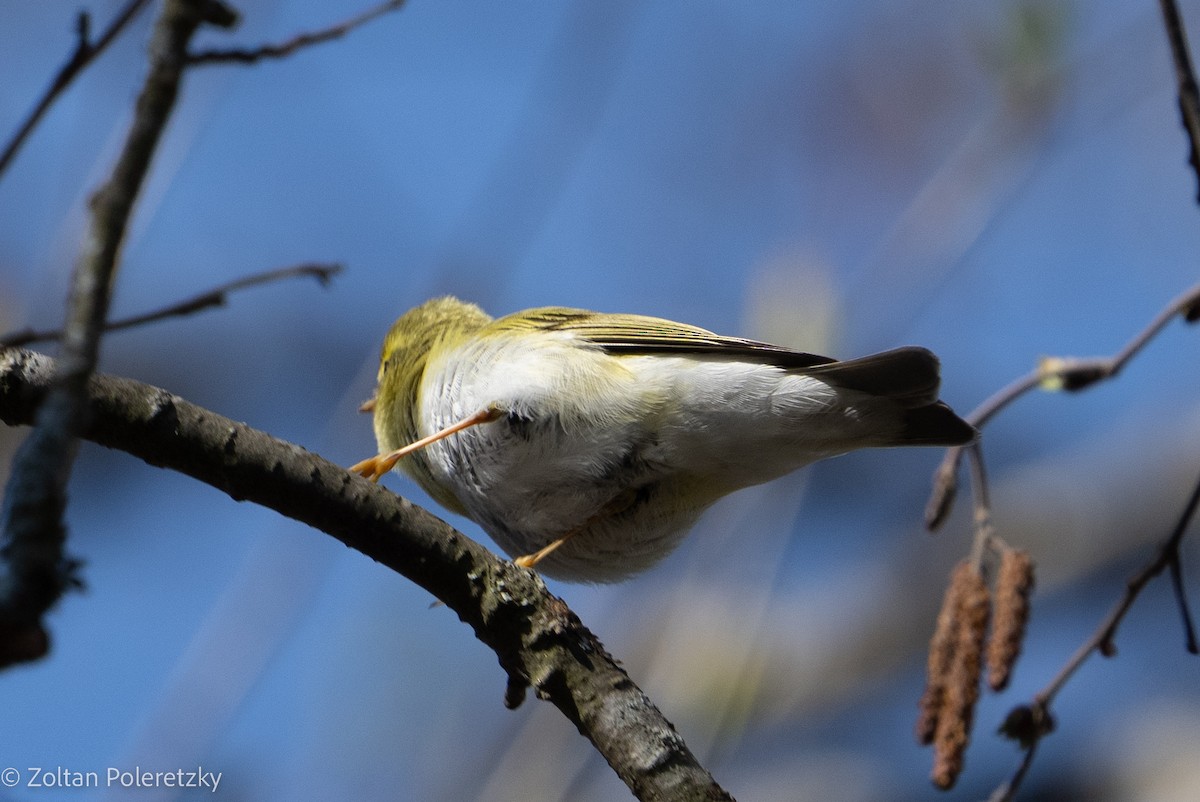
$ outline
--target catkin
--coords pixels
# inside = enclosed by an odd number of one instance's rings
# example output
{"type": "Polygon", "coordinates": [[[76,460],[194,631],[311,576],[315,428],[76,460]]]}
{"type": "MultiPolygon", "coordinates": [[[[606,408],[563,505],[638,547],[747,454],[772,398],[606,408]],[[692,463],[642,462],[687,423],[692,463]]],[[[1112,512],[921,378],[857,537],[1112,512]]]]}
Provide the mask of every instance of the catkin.
{"type": "Polygon", "coordinates": [[[990,613],[990,592],[978,567],[965,561],[956,568],[949,593],[955,597],[953,637],[953,658],[944,686],[933,739],[934,761],[931,778],[937,787],[947,789],[953,786],[962,769],[983,667],[983,650],[990,613]]]}
{"type": "Polygon", "coordinates": [[[926,746],[933,743],[947,683],[949,679],[953,663],[957,626],[957,611],[961,606],[960,597],[965,585],[959,576],[971,567],[965,560],[955,568],[951,580],[945,592],[930,645],[927,662],[927,680],[925,689],[919,704],[919,714],[915,730],[918,742],[926,746]]]}
{"type": "Polygon", "coordinates": [[[1030,610],[1030,598],[1034,585],[1034,563],[1025,551],[1007,549],[1002,555],[995,587],[995,619],[987,651],[987,679],[990,688],[995,691],[1003,690],[1008,684],[1012,670],[1020,653],[1030,610]]]}

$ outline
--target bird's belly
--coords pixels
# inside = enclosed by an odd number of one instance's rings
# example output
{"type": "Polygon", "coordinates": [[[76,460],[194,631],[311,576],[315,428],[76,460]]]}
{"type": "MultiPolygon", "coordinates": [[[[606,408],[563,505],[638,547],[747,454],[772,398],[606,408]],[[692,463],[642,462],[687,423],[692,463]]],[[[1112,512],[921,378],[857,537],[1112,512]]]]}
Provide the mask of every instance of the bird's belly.
{"type": "Polygon", "coordinates": [[[573,347],[565,355],[546,349],[501,360],[490,346],[460,363],[472,365],[471,372],[444,365],[423,384],[421,435],[436,432],[487,406],[507,411],[503,417],[461,431],[429,446],[424,455],[431,485],[448,493],[510,556],[530,555],[562,537],[568,540],[538,565],[549,575],[586,581],[612,581],[645,568],[669,552],[708,506],[727,492],[778,477],[815,459],[847,450],[834,390],[824,383],[765,365],[656,356],[615,357],[573,347]]]}
{"type": "Polygon", "coordinates": [[[614,581],[649,566],[670,551],[712,499],[679,493],[680,480],[663,461],[657,438],[636,421],[619,426],[572,431],[554,417],[532,420],[509,416],[465,431],[429,447],[428,459],[437,476],[450,487],[469,515],[511,556],[530,554],[567,535],[567,542],[539,563],[539,569],[552,576],[585,581],[614,581]]]}

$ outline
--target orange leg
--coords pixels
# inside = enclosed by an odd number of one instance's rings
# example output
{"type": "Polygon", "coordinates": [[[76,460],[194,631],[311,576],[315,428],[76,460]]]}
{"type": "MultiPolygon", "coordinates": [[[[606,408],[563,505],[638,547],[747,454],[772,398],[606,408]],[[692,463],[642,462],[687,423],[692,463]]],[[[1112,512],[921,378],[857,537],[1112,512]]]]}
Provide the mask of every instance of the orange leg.
{"type": "Polygon", "coordinates": [[[517,557],[513,561],[516,565],[526,568],[533,568],[538,563],[562,545],[578,530],[575,530],[556,540],[534,553],[517,557]]]}
{"type": "Polygon", "coordinates": [[[394,467],[398,461],[407,455],[472,426],[496,420],[504,414],[502,410],[494,407],[488,407],[435,433],[387,454],[380,454],[357,463],[349,468],[350,472],[358,474],[375,482],[394,467]]]}
{"type": "Polygon", "coordinates": [[[581,525],[569,531],[565,534],[534,553],[517,557],[513,561],[516,565],[526,568],[532,568],[560,547],[575,535],[587,528],[599,520],[625,511],[636,503],[639,495],[639,489],[631,488],[620,493],[606,504],[600,511],[590,517],[581,525]]]}

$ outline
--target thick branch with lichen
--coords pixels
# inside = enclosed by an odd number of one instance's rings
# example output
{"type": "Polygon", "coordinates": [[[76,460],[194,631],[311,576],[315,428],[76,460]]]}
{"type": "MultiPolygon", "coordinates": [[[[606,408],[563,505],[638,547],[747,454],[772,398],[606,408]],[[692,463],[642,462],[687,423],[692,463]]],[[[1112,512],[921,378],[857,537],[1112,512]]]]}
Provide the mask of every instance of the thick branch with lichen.
{"type": "MultiPolygon", "coordinates": [[[[496,654],[509,679],[508,702],[516,703],[526,685],[560,709],[592,743],[639,798],[656,800],[731,799],[692,755],[678,733],[561,600],[551,595],[537,575],[499,558],[421,508],[297,446],[197,406],[163,390],[126,379],[97,375],[87,385],[89,420],[82,437],[204,481],[236,499],[257,503],[321,530],[424,587],[456,612],[496,654]]],[[[27,350],[0,350],[0,419],[10,425],[29,425],[52,384],[55,367],[52,359],[27,350]]]]}

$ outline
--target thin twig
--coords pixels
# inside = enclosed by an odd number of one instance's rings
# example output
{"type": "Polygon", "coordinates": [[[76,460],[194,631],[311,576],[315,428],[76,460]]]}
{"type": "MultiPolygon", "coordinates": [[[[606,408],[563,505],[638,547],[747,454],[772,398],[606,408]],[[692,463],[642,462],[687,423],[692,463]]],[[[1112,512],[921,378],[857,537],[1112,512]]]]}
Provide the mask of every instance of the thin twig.
{"type": "Polygon", "coordinates": [[[1038,741],[1034,740],[1025,751],[1021,761],[1014,773],[1005,783],[995,789],[986,802],[1012,802],[1016,793],[1028,772],[1036,755],[1038,741]]]}
{"type": "Polygon", "coordinates": [[[974,537],[970,557],[972,563],[978,571],[982,572],[984,559],[994,537],[994,527],[992,523],[990,495],[981,443],[978,439],[967,447],[972,480],[974,537]]]}
{"type": "MultiPolygon", "coordinates": [[[[1200,316],[1200,283],[1173,299],[1152,321],[1113,356],[1097,358],[1044,358],[1035,370],[1017,379],[987,399],[964,418],[979,430],[998,413],[1029,392],[1037,388],[1058,389],[1074,392],[1085,389],[1101,381],[1113,378],[1160,333],[1174,317],[1181,316],[1187,323],[1194,323],[1200,316]]],[[[938,529],[948,516],[957,488],[957,476],[965,445],[948,448],[934,476],[933,487],[926,509],[926,527],[932,531],[938,529]]]]}
{"type": "MultiPolygon", "coordinates": [[[[1186,650],[1197,654],[1197,638],[1183,583],[1179,546],[1200,501],[1200,483],[1196,484],[1178,524],[1157,555],[1128,582],[1125,594],[1089,639],[1081,645],[1053,679],[1034,699],[1031,705],[1015,709],[1008,719],[1024,722],[1005,733],[1022,741],[1026,751],[1014,775],[989,798],[994,802],[1011,800],[1031,767],[1037,743],[1054,728],[1049,708],[1054,696],[1094,651],[1108,656],[1116,652],[1112,641],[1117,628],[1145,585],[1168,567],[1185,632],[1186,650]],[[1014,714],[1024,711],[1023,717],[1014,714]]],[[[1112,357],[1089,359],[1044,359],[1036,370],[1008,384],[965,417],[978,428],[1023,395],[1038,387],[1078,391],[1117,375],[1129,361],[1142,351],[1174,317],[1179,316],[1191,324],[1200,319],[1200,285],[1196,285],[1172,301],[1142,330],[1112,357]]],[[[936,529],[947,517],[957,489],[957,475],[964,448],[971,448],[972,484],[976,530],[971,556],[978,560],[990,507],[981,452],[976,445],[949,448],[934,476],[934,486],[926,511],[927,528],[936,529]]]]}
{"type": "MultiPolygon", "coordinates": [[[[1198,481],[1169,537],[1165,540],[1154,557],[1128,580],[1122,596],[1089,637],[1081,644],[1048,684],[1034,696],[1029,705],[1016,708],[1010,715],[1010,721],[1017,712],[1029,711],[1029,721],[1048,723],[1053,721],[1050,711],[1051,704],[1064,686],[1094,652],[1107,657],[1117,654],[1113,638],[1126,615],[1149,582],[1169,568],[1173,574],[1181,569],[1180,547],[1200,504],[1200,481],[1198,481]]],[[[1015,774],[993,795],[992,799],[1007,800],[1012,798],[1028,770],[1038,742],[1052,730],[1052,725],[1032,725],[1005,733],[1024,743],[1026,753],[1015,774]]],[[[1176,583],[1176,595],[1184,623],[1186,648],[1192,654],[1197,654],[1197,638],[1180,578],[1176,583]]]]}
{"type": "Polygon", "coordinates": [[[94,43],[89,39],[90,17],[86,11],[80,12],[77,24],[78,40],[73,54],[61,68],[23,123],[18,128],[0,154],[0,176],[6,170],[26,140],[57,98],[68,88],[75,78],[109,46],[121,32],[148,4],[150,0],[130,0],[94,43]]]}
{"type": "Polygon", "coordinates": [[[1195,625],[1190,609],[1183,578],[1182,559],[1177,552],[1169,564],[1173,590],[1180,613],[1185,636],[1185,649],[1192,654],[1200,654],[1200,643],[1198,643],[1195,625]]]}
{"type": "MultiPolygon", "coordinates": [[[[104,332],[110,332],[128,329],[172,317],[186,316],[211,308],[225,305],[230,294],[238,290],[267,283],[300,277],[313,277],[324,286],[344,268],[338,264],[319,264],[311,263],[267,271],[226,283],[192,297],[157,310],[105,323],[104,332]]],[[[26,330],[0,337],[0,348],[25,346],[31,343],[58,340],[63,334],[63,330],[50,330],[44,331],[26,330]]]]}
{"type": "MultiPolygon", "coordinates": [[[[1200,501],[1200,487],[1198,483],[1176,528],[1155,557],[1128,582],[1125,594],[1088,640],[1081,645],[1045,689],[1035,696],[1031,705],[1015,709],[1006,723],[1020,721],[1005,733],[1023,742],[1025,753],[1015,773],[991,795],[990,802],[1006,802],[1014,798],[1032,763],[1038,742],[1054,728],[1049,706],[1055,695],[1094,651],[1109,656],[1115,653],[1113,639],[1117,628],[1145,585],[1165,569],[1169,569],[1174,593],[1184,628],[1186,649],[1195,655],[1200,648],[1183,581],[1179,546],[1200,501]]],[[[1035,370],[1002,388],[965,417],[979,430],[998,413],[1035,388],[1078,391],[1114,377],[1178,315],[1188,324],[1200,321],[1200,283],[1174,299],[1145,327],[1112,357],[1087,359],[1044,358],[1035,370]]],[[[972,481],[975,504],[976,533],[971,555],[977,560],[982,538],[981,516],[986,522],[989,506],[981,454],[976,446],[949,448],[934,475],[932,492],[926,507],[926,527],[935,531],[947,518],[957,492],[958,474],[964,448],[972,448],[972,481]]],[[[1192,149],[1191,162],[1200,182],[1200,102],[1178,12],[1171,0],[1161,0],[1179,77],[1180,104],[1192,149]]]]}
{"type": "Polygon", "coordinates": [[[252,49],[211,49],[192,54],[188,63],[198,65],[229,63],[251,64],[266,59],[283,58],[289,56],[300,49],[340,38],[353,30],[389,12],[400,9],[407,0],[388,0],[348,20],[319,31],[299,34],[283,43],[262,45],[252,49]]]}
{"type": "MultiPolygon", "coordinates": [[[[1165,569],[1180,559],[1180,545],[1200,502],[1200,483],[1198,481],[1173,531],[1160,547],[1155,557],[1128,580],[1125,590],[1121,598],[1091,636],[1077,651],[1045,688],[1034,697],[1035,704],[1047,707],[1066,682],[1095,650],[1109,657],[1116,653],[1113,641],[1120,623],[1147,584],[1165,569]]],[[[1189,632],[1187,636],[1189,651],[1195,652],[1195,633],[1189,632]]]]}

